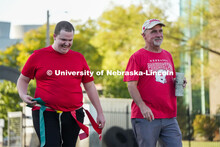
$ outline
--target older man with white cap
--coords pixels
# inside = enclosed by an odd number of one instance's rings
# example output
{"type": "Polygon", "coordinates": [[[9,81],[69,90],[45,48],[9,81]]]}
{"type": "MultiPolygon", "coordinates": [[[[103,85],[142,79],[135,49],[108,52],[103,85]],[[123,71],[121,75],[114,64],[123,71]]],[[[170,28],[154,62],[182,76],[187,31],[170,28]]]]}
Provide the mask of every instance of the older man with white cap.
{"type": "Polygon", "coordinates": [[[155,19],[151,19],[144,22],[142,29],[142,35],[145,42],[145,46],[133,54],[130,58],[126,69],[127,73],[131,73],[135,71],[141,72],[143,74],[126,74],[123,81],[128,82],[128,89],[130,94],[133,99],[131,110],[131,118],[133,130],[137,141],[140,147],[155,147],[158,139],[162,142],[164,146],[169,147],[182,147],[182,137],[180,129],[178,123],[176,119],[177,113],[177,102],[175,94],[175,70],[173,60],[171,54],[167,51],[159,47],[162,43],[163,39],[163,31],[162,27],[166,26],[159,20],[155,19]],[[170,74],[162,74],[161,79],[157,80],[160,78],[161,71],[165,71],[162,73],[172,73],[170,74]],[[157,73],[155,74],[148,74],[150,73],[157,73]]]}

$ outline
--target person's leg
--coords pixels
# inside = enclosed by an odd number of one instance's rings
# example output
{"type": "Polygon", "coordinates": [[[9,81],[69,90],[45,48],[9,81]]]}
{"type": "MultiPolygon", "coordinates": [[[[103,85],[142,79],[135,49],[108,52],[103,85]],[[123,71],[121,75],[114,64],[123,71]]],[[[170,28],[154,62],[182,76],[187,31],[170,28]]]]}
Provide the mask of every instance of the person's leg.
{"type": "Polygon", "coordinates": [[[176,118],[172,118],[170,119],[162,119],[162,128],[160,136],[160,138],[162,141],[165,147],[182,147],[182,135],[177,121],[176,118]]]}
{"type": "MultiPolygon", "coordinates": [[[[64,112],[61,117],[62,129],[62,138],[63,142],[62,147],[75,147],[77,140],[79,134],[80,128],[73,117],[70,112],[64,112]]],[[[84,113],[82,108],[78,110],[76,110],[76,114],[77,120],[83,123],[84,117],[84,113]]]]}
{"type": "MultiPolygon", "coordinates": [[[[61,138],[60,134],[59,119],[58,114],[56,112],[46,111],[44,112],[45,130],[46,143],[44,147],[60,147],[61,145],[61,138]]],[[[36,111],[32,111],[33,121],[34,127],[40,141],[40,132],[39,115],[39,110],[34,110],[36,111]]]]}
{"type": "Polygon", "coordinates": [[[137,142],[139,146],[140,147],[155,147],[156,145],[156,143],[159,137],[161,126],[161,121],[160,119],[156,119],[151,122],[145,119],[132,119],[132,126],[137,142]]]}

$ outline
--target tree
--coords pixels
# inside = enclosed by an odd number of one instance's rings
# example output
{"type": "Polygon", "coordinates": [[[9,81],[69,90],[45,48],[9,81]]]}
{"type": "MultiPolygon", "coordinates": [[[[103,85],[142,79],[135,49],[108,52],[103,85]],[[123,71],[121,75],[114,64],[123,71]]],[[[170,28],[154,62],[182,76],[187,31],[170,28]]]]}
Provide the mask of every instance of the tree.
{"type": "Polygon", "coordinates": [[[0,61],[0,65],[2,65],[12,67],[18,69],[19,67],[17,64],[16,60],[19,55],[19,50],[17,48],[18,44],[14,44],[16,45],[13,45],[6,49],[8,50],[4,51],[0,51],[0,58],[1,56],[0,61]]]}
{"type": "MultiPolygon", "coordinates": [[[[97,25],[95,21],[90,19],[88,21],[83,24],[79,25],[81,24],[76,25],[76,32],[74,36],[72,50],[79,52],[83,54],[90,68],[90,70],[95,72],[100,71],[100,66],[101,68],[103,58],[99,53],[97,48],[91,44],[91,40],[95,35],[97,31],[97,25]]],[[[96,83],[100,83],[102,80],[103,79],[95,74],[94,73],[94,78],[96,83]]]]}

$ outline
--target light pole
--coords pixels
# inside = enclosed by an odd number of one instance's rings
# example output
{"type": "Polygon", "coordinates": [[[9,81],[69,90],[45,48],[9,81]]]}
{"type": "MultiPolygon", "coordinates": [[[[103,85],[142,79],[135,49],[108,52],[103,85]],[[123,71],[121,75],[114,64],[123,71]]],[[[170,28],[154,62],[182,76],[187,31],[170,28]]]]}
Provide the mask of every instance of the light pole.
{"type": "MultiPolygon", "coordinates": [[[[50,21],[49,23],[50,15],[49,10],[47,10],[47,20],[46,33],[46,46],[49,46],[50,44],[50,21]]],[[[67,14],[68,12],[69,11],[65,11],[63,12],[67,14]]],[[[53,16],[53,11],[52,14],[53,16]]]]}
{"type": "Polygon", "coordinates": [[[49,10],[47,10],[47,25],[46,38],[46,46],[49,46],[50,44],[50,32],[49,19],[50,15],[49,14],[49,10]]]}

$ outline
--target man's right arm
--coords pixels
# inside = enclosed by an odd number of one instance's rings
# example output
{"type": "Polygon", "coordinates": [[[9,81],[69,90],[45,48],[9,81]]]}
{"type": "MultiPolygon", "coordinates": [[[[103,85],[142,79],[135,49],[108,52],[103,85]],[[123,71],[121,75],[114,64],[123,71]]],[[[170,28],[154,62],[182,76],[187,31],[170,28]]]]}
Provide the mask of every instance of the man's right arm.
{"type": "Polygon", "coordinates": [[[141,97],[141,96],[137,88],[137,85],[138,81],[129,81],[128,84],[128,90],[135,103],[137,104],[140,109],[142,114],[144,118],[150,121],[154,120],[154,116],[151,110],[145,103],[141,97]]]}
{"type": "Polygon", "coordinates": [[[36,104],[36,101],[32,101],[30,100],[35,99],[28,95],[27,96],[27,91],[28,85],[30,81],[30,78],[25,76],[22,74],[21,73],[17,81],[17,87],[20,98],[26,103],[33,106],[34,105],[36,104]]]}

